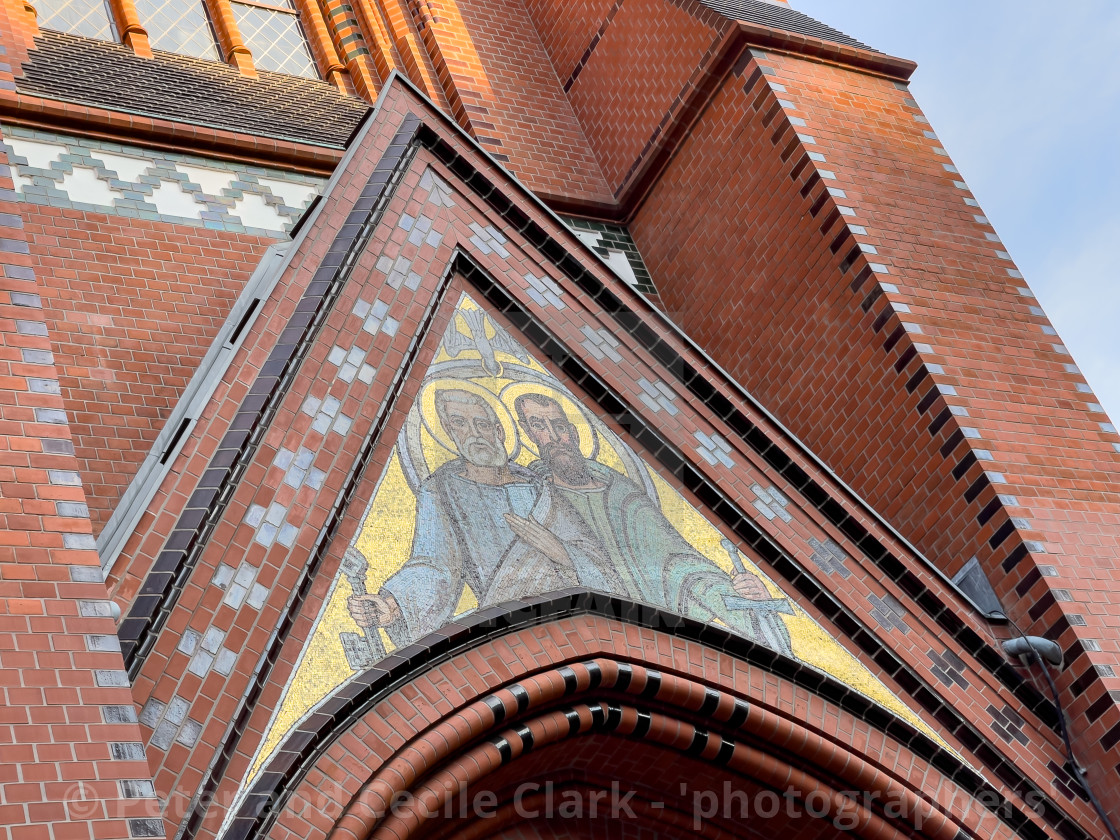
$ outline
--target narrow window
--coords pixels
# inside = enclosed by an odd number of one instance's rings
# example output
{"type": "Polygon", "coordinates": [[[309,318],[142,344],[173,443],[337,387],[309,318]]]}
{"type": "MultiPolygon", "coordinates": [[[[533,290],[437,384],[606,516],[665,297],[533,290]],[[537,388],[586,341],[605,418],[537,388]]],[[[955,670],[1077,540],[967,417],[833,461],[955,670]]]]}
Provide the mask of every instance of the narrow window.
{"type": "Polygon", "coordinates": [[[204,59],[219,60],[219,54],[206,10],[201,0],[135,0],[136,10],[148,33],[151,47],[156,50],[161,50],[204,59]]]}
{"type": "Polygon", "coordinates": [[[298,14],[291,0],[277,0],[267,3],[253,2],[232,2],[231,6],[239,29],[246,45],[252,54],[255,65],[261,69],[310,78],[319,78],[301,27],[298,14]]]}
{"type": "Polygon", "coordinates": [[[104,0],[39,0],[34,4],[38,14],[38,25],[43,28],[108,41],[117,40],[108,9],[104,0]]]}

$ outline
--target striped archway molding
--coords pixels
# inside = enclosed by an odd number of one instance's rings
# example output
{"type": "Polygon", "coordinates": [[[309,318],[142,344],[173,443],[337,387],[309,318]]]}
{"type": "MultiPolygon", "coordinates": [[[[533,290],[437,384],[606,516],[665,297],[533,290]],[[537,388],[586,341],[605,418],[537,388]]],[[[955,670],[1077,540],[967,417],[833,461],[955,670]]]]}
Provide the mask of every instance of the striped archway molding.
{"type": "MultiPolygon", "coordinates": [[[[821,802],[820,817],[844,824],[853,836],[877,840],[917,837],[949,840],[977,835],[891,774],[801,724],[686,677],[627,662],[598,658],[539,673],[478,700],[414,740],[371,776],[338,823],[331,840],[397,840],[422,835],[430,815],[439,815],[468,787],[537,750],[572,739],[604,733],[657,745],[660,749],[707,762],[772,789],[814,792],[821,802]],[[868,791],[870,801],[892,802],[901,816],[889,820],[841,791],[868,791]],[[480,739],[474,734],[480,727],[488,733],[480,739]],[[770,750],[751,745],[770,744],[770,750]]],[[[487,819],[485,829],[491,833],[496,826],[487,819]]]]}
{"type": "MultiPolygon", "coordinates": [[[[626,816],[626,822],[596,834],[598,815],[583,822],[577,819],[571,826],[565,825],[558,831],[542,830],[538,823],[526,833],[524,815],[528,812],[547,813],[549,806],[548,793],[540,793],[522,798],[519,803],[509,801],[497,809],[489,819],[468,821],[465,825],[456,825],[451,831],[433,833],[435,840],[505,840],[509,838],[541,840],[593,839],[602,836],[624,840],[655,837],[659,840],[692,840],[697,834],[694,812],[639,795],[627,803],[631,813],[626,816]]],[[[590,800],[595,792],[608,789],[618,780],[595,774],[564,784],[561,788],[564,792],[573,791],[579,796],[590,800]]],[[[741,834],[709,822],[703,825],[703,835],[706,840],[741,840],[741,834]]]]}

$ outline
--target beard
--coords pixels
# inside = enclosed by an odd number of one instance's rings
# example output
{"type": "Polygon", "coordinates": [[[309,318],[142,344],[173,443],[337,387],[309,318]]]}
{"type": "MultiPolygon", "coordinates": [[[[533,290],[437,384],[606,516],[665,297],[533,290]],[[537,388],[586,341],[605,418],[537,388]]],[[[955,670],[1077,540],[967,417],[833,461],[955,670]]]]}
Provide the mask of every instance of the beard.
{"type": "Polygon", "coordinates": [[[497,445],[492,441],[482,437],[472,436],[463,440],[459,447],[461,453],[465,459],[475,466],[484,467],[501,467],[507,465],[508,459],[504,446],[497,445]]]}
{"type": "Polygon", "coordinates": [[[579,486],[591,483],[592,477],[582,453],[566,445],[552,443],[541,448],[541,457],[554,478],[565,484],[579,486]]]}

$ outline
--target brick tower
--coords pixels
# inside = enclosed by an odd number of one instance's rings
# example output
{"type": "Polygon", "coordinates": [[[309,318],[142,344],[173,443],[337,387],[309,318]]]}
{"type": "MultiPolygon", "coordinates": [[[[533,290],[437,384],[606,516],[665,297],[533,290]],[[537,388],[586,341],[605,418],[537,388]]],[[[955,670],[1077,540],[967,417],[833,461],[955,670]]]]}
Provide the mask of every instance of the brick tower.
{"type": "Polygon", "coordinates": [[[4,0],[0,14],[0,336],[0,512],[0,838],[29,838],[685,838],[1113,838],[1120,819],[1120,572],[1120,439],[908,89],[914,63],[883,54],[777,0],[4,0]]]}

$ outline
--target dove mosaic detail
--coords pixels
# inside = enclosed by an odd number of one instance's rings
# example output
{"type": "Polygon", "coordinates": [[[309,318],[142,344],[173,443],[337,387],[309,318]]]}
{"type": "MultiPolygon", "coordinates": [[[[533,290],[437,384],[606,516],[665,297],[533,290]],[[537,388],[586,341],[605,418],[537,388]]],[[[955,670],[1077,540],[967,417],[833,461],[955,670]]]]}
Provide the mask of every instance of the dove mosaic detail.
{"type": "Polygon", "coordinates": [[[462,296],[402,429],[258,753],[246,786],[294,726],[333,690],[392,651],[422,638],[455,618],[493,604],[575,586],[605,591],[717,625],[841,680],[917,726],[921,721],[619,437],[467,295],[462,296]]]}
{"type": "Polygon", "coordinates": [[[458,358],[465,350],[472,350],[479,355],[483,369],[491,376],[497,376],[501,369],[496,358],[496,352],[502,352],[514,357],[522,365],[529,365],[529,357],[526,351],[504,331],[493,328],[487,329],[488,321],[484,312],[480,309],[460,310],[459,316],[465,324],[468,330],[466,335],[454,324],[444,333],[443,350],[450,358],[458,358]]]}

